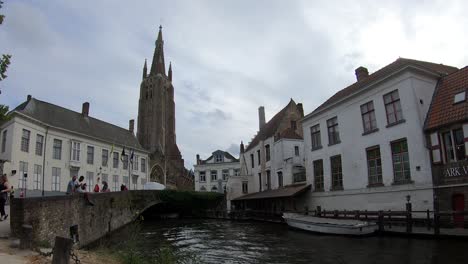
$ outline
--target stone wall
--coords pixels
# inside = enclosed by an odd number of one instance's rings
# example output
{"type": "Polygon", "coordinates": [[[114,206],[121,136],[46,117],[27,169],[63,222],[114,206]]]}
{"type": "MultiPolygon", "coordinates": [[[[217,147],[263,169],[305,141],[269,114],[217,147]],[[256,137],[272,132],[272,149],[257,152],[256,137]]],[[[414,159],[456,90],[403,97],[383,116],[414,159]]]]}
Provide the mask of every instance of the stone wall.
{"type": "Polygon", "coordinates": [[[84,246],[104,236],[109,232],[117,229],[131,222],[143,211],[147,208],[155,204],[160,203],[159,191],[140,190],[142,191],[134,191],[88,194],[90,200],[94,205],[89,204],[84,194],[77,194],[70,196],[39,197],[22,199],[16,198],[12,200],[11,211],[11,226],[12,236],[21,237],[22,225],[27,224],[32,225],[33,229],[33,239],[35,243],[42,243],[46,242],[53,246],[55,236],[70,237],[70,227],[77,225],[78,227],[79,243],[80,247],[84,246]]]}

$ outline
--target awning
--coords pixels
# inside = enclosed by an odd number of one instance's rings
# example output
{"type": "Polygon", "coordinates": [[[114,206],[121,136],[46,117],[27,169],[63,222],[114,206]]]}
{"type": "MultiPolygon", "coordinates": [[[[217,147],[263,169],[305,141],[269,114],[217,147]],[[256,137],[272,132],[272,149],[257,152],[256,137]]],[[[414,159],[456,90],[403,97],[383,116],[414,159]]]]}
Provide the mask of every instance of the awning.
{"type": "Polygon", "coordinates": [[[292,197],[298,195],[303,192],[311,188],[311,184],[294,184],[296,185],[291,185],[281,188],[273,190],[270,190],[259,192],[249,194],[233,199],[233,201],[247,200],[262,199],[281,198],[288,197],[292,197]]]}

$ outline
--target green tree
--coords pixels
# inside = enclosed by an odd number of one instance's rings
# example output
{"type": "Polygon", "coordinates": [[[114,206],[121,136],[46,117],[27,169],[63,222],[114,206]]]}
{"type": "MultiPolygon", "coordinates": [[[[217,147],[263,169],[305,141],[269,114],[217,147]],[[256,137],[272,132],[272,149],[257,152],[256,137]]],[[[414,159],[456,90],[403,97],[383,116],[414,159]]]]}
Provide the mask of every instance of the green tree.
{"type": "MultiPolygon", "coordinates": [[[[7,54],[2,54],[1,58],[0,59],[0,81],[6,78],[7,77],[6,72],[8,67],[10,63],[11,55],[7,54]]],[[[5,16],[1,14],[0,15],[0,25],[3,23],[5,16]]],[[[1,0],[0,1],[0,8],[2,7],[3,3],[1,0]]],[[[1,90],[0,92],[1,94],[1,90]]]]}

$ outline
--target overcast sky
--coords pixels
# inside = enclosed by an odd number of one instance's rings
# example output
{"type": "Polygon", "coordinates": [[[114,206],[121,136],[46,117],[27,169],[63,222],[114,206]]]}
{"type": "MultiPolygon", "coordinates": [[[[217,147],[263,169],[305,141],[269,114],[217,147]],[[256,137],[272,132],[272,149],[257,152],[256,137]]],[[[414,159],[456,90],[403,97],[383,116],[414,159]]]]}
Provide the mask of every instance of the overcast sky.
{"type": "Polygon", "coordinates": [[[468,4],[463,1],[276,1],[269,0],[261,1],[185,1],[49,0],[45,1],[6,0],[0,12],[7,16],[0,30],[0,53],[9,53],[13,56],[7,79],[1,82],[0,102],[13,108],[25,100],[27,95],[77,111],[86,100],[90,102],[90,116],[127,128],[129,119],[137,119],[139,89],[144,58],[151,60],[158,28],[162,23],[166,63],[172,61],[175,92],[177,141],[187,168],[192,168],[197,152],[205,159],[216,149],[227,150],[237,156],[240,141],[249,142],[258,130],[258,106],[265,105],[267,121],[291,99],[303,103],[306,115],[335,92],[355,82],[354,69],[362,65],[368,68],[371,73],[401,57],[424,60],[460,67],[468,65],[468,39],[465,28],[468,23],[468,4]]]}

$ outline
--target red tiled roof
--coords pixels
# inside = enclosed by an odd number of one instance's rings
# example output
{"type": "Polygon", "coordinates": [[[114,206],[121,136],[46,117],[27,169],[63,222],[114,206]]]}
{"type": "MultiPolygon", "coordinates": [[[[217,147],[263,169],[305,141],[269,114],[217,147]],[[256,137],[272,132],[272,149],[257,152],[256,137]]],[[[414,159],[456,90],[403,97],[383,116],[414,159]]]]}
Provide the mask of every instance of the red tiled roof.
{"type": "Polygon", "coordinates": [[[425,123],[425,130],[431,130],[458,122],[468,121],[468,102],[465,96],[465,101],[454,104],[454,96],[459,93],[464,91],[468,94],[468,66],[439,80],[431,105],[429,109],[425,123]]]}
{"type": "Polygon", "coordinates": [[[398,58],[397,60],[375,72],[362,80],[355,83],[341,90],[336,93],[326,101],[314,110],[311,114],[316,113],[333,104],[357,92],[361,89],[376,81],[377,81],[407,66],[414,66],[428,70],[433,72],[442,76],[452,73],[458,70],[457,68],[450,66],[428,62],[409,59],[403,58],[398,58]]]}
{"type": "Polygon", "coordinates": [[[289,103],[269,121],[263,126],[257,134],[252,140],[247,147],[246,150],[247,151],[251,149],[259,143],[260,141],[270,137],[274,135],[274,134],[277,130],[283,119],[283,118],[287,112],[289,106],[292,104],[296,105],[296,103],[291,99],[289,103]]]}

